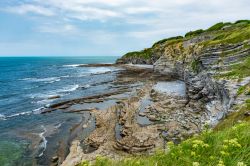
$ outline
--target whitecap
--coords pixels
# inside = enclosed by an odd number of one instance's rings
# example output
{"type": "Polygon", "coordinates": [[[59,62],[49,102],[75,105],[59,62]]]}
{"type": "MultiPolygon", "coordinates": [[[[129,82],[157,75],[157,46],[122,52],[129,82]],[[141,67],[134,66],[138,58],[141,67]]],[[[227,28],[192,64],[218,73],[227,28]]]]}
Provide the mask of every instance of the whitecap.
{"type": "Polygon", "coordinates": [[[63,67],[78,67],[82,65],[87,65],[85,64],[70,64],[68,65],[63,65],[63,67]]]}
{"type": "Polygon", "coordinates": [[[0,114],[0,120],[6,120],[10,118],[14,118],[15,117],[28,115],[35,114],[40,114],[43,109],[45,109],[45,107],[41,107],[36,109],[35,109],[31,111],[28,111],[16,113],[8,115],[6,115],[0,114]]]}
{"type": "Polygon", "coordinates": [[[70,85],[65,87],[61,89],[56,90],[56,92],[60,92],[58,93],[65,92],[70,92],[74,91],[79,88],[79,85],[77,84],[73,85],[70,85]]]}
{"type": "Polygon", "coordinates": [[[0,114],[0,120],[6,120],[6,116],[2,114],[0,114]]]}
{"type": "Polygon", "coordinates": [[[60,78],[58,77],[50,77],[46,78],[28,78],[18,79],[24,81],[39,82],[53,83],[54,82],[60,81],[60,78]]]}
{"type": "Polygon", "coordinates": [[[55,95],[51,94],[50,95],[51,91],[50,93],[46,94],[47,93],[42,93],[32,94],[28,95],[29,97],[33,99],[36,98],[43,99],[47,99],[55,95]]]}
{"type": "Polygon", "coordinates": [[[90,76],[87,74],[80,74],[75,77],[81,77],[90,76]]]}
{"type": "Polygon", "coordinates": [[[32,111],[25,111],[27,112],[22,112],[13,114],[6,116],[6,118],[10,118],[19,116],[24,115],[28,115],[32,114],[32,111]]]}
{"type": "Polygon", "coordinates": [[[51,99],[51,97],[55,96],[59,96],[61,97],[65,95],[69,92],[71,92],[77,90],[79,87],[79,85],[77,84],[73,85],[70,85],[60,89],[52,90],[46,93],[40,93],[28,95],[28,97],[32,98],[33,99],[37,99],[40,101],[34,101],[35,103],[42,104],[47,104],[57,99],[55,98],[56,99],[51,99]]]}
{"type": "Polygon", "coordinates": [[[92,86],[88,84],[87,84],[83,86],[81,86],[81,88],[86,89],[92,86]]]}
{"type": "Polygon", "coordinates": [[[47,146],[47,142],[48,142],[45,137],[44,135],[47,131],[45,127],[43,125],[41,126],[43,130],[44,131],[40,133],[39,136],[42,140],[39,146],[42,150],[40,154],[38,155],[39,157],[43,156],[43,155],[45,151],[47,146]]]}
{"type": "Polygon", "coordinates": [[[113,71],[109,68],[103,67],[97,67],[99,68],[95,68],[89,69],[89,71],[88,72],[92,74],[102,74],[107,73],[113,71]]]}
{"type": "Polygon", "coordinates": [[[54,127],[57,129],[59,129],[61,127],[62,123],[60,123],[54,127]]]}
{"type": "Polygon", "coordinates": [[[44,108],[45,110],[45,107],[41,107],[36,109],[35,109],[31,112],[34,114],[40,114],[41,113],[44,108]]]}
{"type": "Polygon", "coordinates": [[[66,76],[59,76],[62,78],[69,78],[71,76],[68,75],[64,75],[66,76]]]}

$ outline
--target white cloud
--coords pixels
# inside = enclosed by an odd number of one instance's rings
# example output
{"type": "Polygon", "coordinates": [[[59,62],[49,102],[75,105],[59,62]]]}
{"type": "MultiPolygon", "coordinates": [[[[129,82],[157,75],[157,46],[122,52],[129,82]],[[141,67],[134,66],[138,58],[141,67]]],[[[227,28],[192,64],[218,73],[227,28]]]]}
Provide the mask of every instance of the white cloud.
{"type": "Polygon", "coordinates": [[[56,14],[53,11],[47,8],[40,6],[38,6],[30,4],[25,4],[23,5],[11,7],[8,7],[4,10],[12,13],[23,14],[32,13],[41,15],[46,16],[53,16],[56,14]]]}
{"type": "MultiPolygon", "coordinates": [[[[202,28],[204,29],[220,21],[234,21],[240,19],[250,19],[250,9],[249,0],[20,0],[18,4],[8,3],[12,6],[0,6],[0,8],[5,8],[4,12],[9,12],[24,15],[28,17],[35,14],[34,24],[32,29],[41,33],[36,35],[53,34],[60,36],[58,41],[62,35],[65,40],[69,39],[72,43],[75,40],[74,46],[78,44],[77,38],[90,38],[81,44],[92,43],[91,49],[103,44],[108,51],[114,48],[125,48],[130,50],[147,47],[152,43],[159,39],[184,34],[188,31],[202,28]]],[[[7,2],[9,0],[0,0],[7,2]]]]}
{"type": "Polygon", "coordinates": [[[77,27],[73,26],[75,25],[65,24],[56,24],[58,25],[50,24],[44,24],[39,27],[35,29],[37,30],[37,31],[45,33],[50,33],[61,34],[68,35],[69,33],[72,34],[76,34],[78,31],[77,27]]]}
{"type": "Polygon", "coordinates": [[[129,8],[125,8],[125,13],[130,14],[140,14],[151,13],[158,12],[162,12],[162,10],[157,8],[145,7],[127,7],[129,8]]]}
{"type": "Polygon", "coordinates": [[[75,18],[81,20],[99,20],[103,21],[107,18],[121,17],[121,14],[118,13],[114,11],[110,10],[97,8],[89,7],[84,7],[78,6],[69,10],[71,11],[68,16],[68,17],[75,18]]]}
{"type": "MultiPolygon", "coordinates": [[[[24,4],[9,7],[6,9],[7,11],[19,14],[25,14],[32,13],[39,14],[45,16],[51,16],[66,19],[77,19],[83,21],[87,20],[91,20],[106,21],[116,19],[123,19],[124,23],[132,23],[134,19],[140,21],[149,19],[143,15],[152,15],[153,19],[163,21],[168,23],[174,20],[178,20],[180,21],[187,18],[189,14],[195,14],[202,18],[204,15],[211,14],[221,14],[224,16],[231,12],[235,12],[234,15],[243,17],[245,15],[249,18],[249,6],[247,0],[239,0],[235,1],[231,0],[208,0],[161,0],[116,0],[30,0],[32,1],[23,2],[24,4]]],[[[134,21],[135,23],[138,21],[134,21]]]]}

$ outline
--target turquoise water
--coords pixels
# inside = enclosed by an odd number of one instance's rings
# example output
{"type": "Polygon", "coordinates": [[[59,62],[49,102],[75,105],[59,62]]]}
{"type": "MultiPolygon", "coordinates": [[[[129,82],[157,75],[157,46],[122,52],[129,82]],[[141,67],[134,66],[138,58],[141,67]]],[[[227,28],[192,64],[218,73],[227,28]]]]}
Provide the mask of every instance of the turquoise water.
{"type": "MultiPolygon", "coordinates": [[[[64,100],[101,93],[109,90],[109,85],[107,82],[114,80],[118,69],[111,67],[78,67],[79,64],[112,63],[114,63],[117,57],[105,57],[101,56],[99,57],[15,57],[17,58],[4,57],[0,58],[0,144],[0,165],[7,166],[16,165],[17,161],[21,165],[31,165],[34,157],[39,158],[46,154],[45,150],[50,143],[45,142],[40,142],[37,146],[41,149],[36,153],[30,151],[28,147],[32,146],[30,142],[35,142],[37,136],[44,137],[44,133],[55,127],[66,129],[70,126],[75,124],[81,120],[78,116],[71,114],[64,114],[55,112],[48,115],[39,114],[41,110],[48,105],[64,100]],[[61,96],[57,99],[50,99],[54,96],[61,96]],[[103,84],[95,84],[103,82],[103,84]]],[[[63,135],[63,130],[62,132],[57,135],[63,135]]]]}

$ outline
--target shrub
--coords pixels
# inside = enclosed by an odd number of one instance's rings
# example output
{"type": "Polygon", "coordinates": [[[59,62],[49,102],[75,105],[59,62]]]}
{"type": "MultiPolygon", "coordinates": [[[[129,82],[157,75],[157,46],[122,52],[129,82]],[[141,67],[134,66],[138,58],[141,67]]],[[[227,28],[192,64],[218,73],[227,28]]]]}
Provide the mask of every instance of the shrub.
{"type": "Polygon", "coordinates": [[[250,160],[249,156],[250,152],[250,144],[249,139],[250,135],[249,126],[250,128],[250,123],[246,122],[242,122],[235,125],[216,132],[209,129],[205,130],[199,135],[184,141],[178,145],[175,145],[171,142],[167,143],[168,150],[166,151],[160,150],[156,151],[154,155],[150,156],[145,156],[145,155],[122,159],[123,160],[115,160],[103,158],[98,157],[96,162],[92,165],[99,166],[156,166],[154,165],[161,166],[213,166],[217,165],[236,166],[240,164],[246,165],[250,165],[250,160]]]}
{"type": "Polygon", "coordinates": [[[154,43],[152,47],[155,47],[157,45],[162,44],[168,41],[177,40],[183,39],[183,36],[175,36],[177,37],[172,37],[164,39],[161,40],[155,43],[154,43]]]}
{"type": "MultiPolygon", "coordinates": [[[[250,57],[248,57],[244,59],[243,63],[234,65],[231,67],[231,71],[227,73],[221,74],[219,76],[220,78],[224,78],[224,77],[228,79],[244,78],[250,76],[250,57]]],[[[242,90],[240,88],[240,91],[238,93],[240,94],[242,90]]]]}
{"type": "Polygon", "coordinates": [[[124,55],[124,57],[139,57],[145,59],[150,59],[152,56],[152,52],[151,48],[147,48],[141,51],[138,51],[130,52],[124,55]]]}
{"type": "Polygon", "coordinates": [[[224,23],[222,22],[220,22],[216,24],[207,29],[206,31],[211,32],[212,31],[221,30],[223,27],[227,25],[231,25],[233,23],[228,22],[224,23]]]}
{"type": "Polygon", "coordinates": [[[193,37],[198,35],[204,32],[205,31],[201,29],[197,29],[199,30],[191,31],[185,34],[185,37],[193,37]]]}
{"type": "Polygon", "coordinates": [[[198,73],[199,69],[200,62],[198,60],[194,60],[193,62],[192,60],[191,66],[192,70],[197,73],[198,73]]]}
{"type": "Polygon", "coordinates": [[[234,23],[236,24],[242,23],[245,24],[250,24],[250,20],[239,20],[234,23]]]}

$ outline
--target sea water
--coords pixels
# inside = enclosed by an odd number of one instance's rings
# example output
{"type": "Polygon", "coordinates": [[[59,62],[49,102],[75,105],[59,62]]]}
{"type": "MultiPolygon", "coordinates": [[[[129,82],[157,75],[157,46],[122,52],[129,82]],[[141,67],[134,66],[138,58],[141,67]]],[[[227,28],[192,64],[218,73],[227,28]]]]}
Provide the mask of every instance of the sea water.
{"type": "Polygon", "coordinates": [[[1,57],[0,60],[0,166],[15,165],[30,165],[33,163],[28,159],[33,157],[34,153],[29,151],[30,147],[30,143],[34,136],[40,136],[42,141],[37,146],[41,146],[37,158],[42,157],[48,143],[44,135],[50,130],[49,126],[60,127],[63,125],[68,126],[73,125],[78,120],[76,115],[72,114],[55,113],[47,114],[40,114],[40,111],[45,107],[62,100],[72,99],[80,97],[103,93],[109,89],[108,82],[114,80],[116,76],[116,72],[117,68],[111,67],[79,67],[79,65],[86,64],[109,63],[114,63],[117,57],[98,56],[100,57],[1,57]]]}

